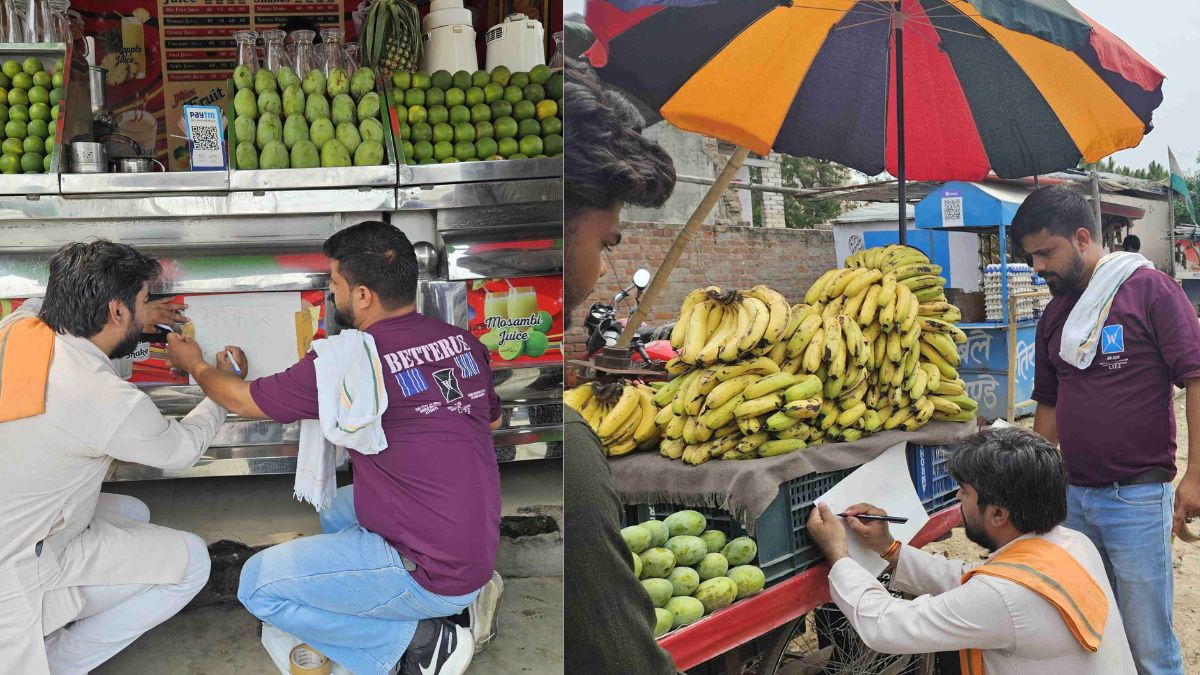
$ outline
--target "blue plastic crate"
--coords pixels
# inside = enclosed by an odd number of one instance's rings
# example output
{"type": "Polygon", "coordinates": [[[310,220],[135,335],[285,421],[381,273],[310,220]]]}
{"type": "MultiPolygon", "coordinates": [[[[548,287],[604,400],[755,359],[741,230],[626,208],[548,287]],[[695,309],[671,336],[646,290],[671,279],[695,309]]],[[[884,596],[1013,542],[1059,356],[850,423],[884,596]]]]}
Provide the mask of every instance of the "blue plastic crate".
{"type": "MultiPolygon", "coordinates": [[[[758,555],[754,564],[761,568],[769,584],[786,579],[823,561],[823,555],[807,534],[806,523],[813,507],[813,500],[834,486],[855,469],[814,474],[789,481],[780,486],[779,494],[758,519],[753,537],[758,545],[758,555]]],[[[708,528],[722,531],[730,539],[741,536],[748,536],[745,528],[728,513],[720,509],[662,504],[626,506],[625,525],[633,525],[652,518],[661,520],[672,513],[683,510],[694,510],[706,516],[708,528]]]]}
{"type": "Polygon", "coordinates": [[[909,444],[907,448],[907,458],[911,476],[919,498],[925,506],[929,514],[955,501],[958,485],[948,471],[948,456],[946,446],[909,444]]]}

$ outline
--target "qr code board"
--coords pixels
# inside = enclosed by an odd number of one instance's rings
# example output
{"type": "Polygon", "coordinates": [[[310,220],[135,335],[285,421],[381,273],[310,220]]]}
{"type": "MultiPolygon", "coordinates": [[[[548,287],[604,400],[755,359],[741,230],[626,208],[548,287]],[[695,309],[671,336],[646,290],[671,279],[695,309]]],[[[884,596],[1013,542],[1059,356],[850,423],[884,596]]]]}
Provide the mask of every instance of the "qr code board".
{"type": "Polygon", "coordinates": [[[196,151],[217,152],[220,150],[219,137],[220,132],[217,126],[200,125],[192,126],[192,141],[196,151]]]}
{"type": "Polygon", "coordinates": [[[964,224],[963,209],[963,201],[961,196],[957,197],[945,197],[941,199],[942,222],[942,227],[962,227],[964,224]]]}

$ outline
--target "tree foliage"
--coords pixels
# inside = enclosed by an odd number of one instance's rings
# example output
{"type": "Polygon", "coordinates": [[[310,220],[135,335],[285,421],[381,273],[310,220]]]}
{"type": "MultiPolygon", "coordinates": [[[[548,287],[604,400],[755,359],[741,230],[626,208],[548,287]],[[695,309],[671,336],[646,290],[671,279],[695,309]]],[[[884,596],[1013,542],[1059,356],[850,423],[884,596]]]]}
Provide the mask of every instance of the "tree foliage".
{"type": "MultiPolygon", "coordinates": [[[[807,188],[839,187],[849,183],[850,172],[847,167],[832,162],[810,158],[781,155],[782,160],[781,173],[784,187],[807,188]]],[[[827,222],[844,212],[847,206],[845,202],[836,200],[804,200],[785,195],[785,218],[787,227],[805,229],[827,222]]]]}

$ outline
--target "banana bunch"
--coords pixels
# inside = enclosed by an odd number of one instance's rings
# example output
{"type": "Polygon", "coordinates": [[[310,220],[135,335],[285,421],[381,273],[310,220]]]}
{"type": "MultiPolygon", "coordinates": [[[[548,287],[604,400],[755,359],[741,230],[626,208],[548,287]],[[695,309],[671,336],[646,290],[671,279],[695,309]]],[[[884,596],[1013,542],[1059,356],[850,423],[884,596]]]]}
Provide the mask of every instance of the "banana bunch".
{"type": "Polygon", "coordinates": [[[656,422],[659,410],[654,401],[656,389],[641,383],[622,383],[606,384],[588,383],[564,392],[564,403],[577,411],[600,438],[605,449],[606,456],[612,457],[625,455],[637,449],[647,450],[657,446],[661,434],[656,422]]]}
{"type": "Polygon", "coordinates": [[[677,321],[670,335],[671,346],[679,352],[679,357],[670,370],[681,372],[694,368],[703,368],[720,363],[734,363],[744,359],[765,355],[778,346],[790,326],[791,308],[782,294],[760,284],[749,290],[723,292],[715,286],[694,290],[686,296],[677,321]]]}

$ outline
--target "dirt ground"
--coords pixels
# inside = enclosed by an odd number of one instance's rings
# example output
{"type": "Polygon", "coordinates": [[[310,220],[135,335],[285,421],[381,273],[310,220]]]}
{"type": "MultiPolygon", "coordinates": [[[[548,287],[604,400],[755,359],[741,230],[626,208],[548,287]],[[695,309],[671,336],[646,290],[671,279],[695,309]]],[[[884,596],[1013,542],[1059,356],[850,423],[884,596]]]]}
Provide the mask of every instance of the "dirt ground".
{"type": "MultiPolygon", "coordinates": [[[[1200,546],[1186,543],[1176,539],[1174,554],[1175,580],[1174,594],[1175,598],[1174,613],[1175,632],[1182,646],[1185,669],[1187,673],[1200,673],[1200,546]]],[[[985,551],[967,539],[962,528],[956,528],[949,539],[926,546],[924,550],[942,553],[958,559],[973,560],[985,557],[985,551]]],[[[1177,423],[1177,459],[1180,478],[1187,466],[1187,431],[1184,398],[1181,393],[1175,400],[1175,412],[1177,423]]]]}

